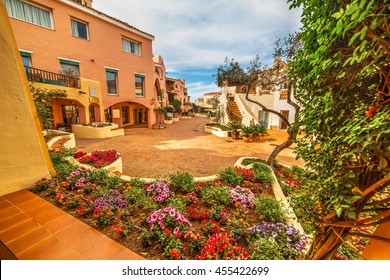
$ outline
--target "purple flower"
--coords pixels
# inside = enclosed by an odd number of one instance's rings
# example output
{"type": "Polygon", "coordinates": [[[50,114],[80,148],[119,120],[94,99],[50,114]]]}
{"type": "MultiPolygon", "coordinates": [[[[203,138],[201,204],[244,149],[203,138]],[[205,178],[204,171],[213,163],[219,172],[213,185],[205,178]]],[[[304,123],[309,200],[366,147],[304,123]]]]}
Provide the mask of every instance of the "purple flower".
{"type": "Polygon", "coordinates": [[[179,227],[175,227],[173,231],[173,234],[177,234],[180,230],[180,228],[179,227]]]}

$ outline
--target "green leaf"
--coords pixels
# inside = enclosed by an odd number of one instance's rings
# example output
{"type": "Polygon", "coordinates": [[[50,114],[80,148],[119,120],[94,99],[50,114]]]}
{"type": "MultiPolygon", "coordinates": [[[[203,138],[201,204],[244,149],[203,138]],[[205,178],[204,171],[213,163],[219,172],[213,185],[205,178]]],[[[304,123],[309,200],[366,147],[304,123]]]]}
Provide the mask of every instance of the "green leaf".
{"type": "Polygon", "coordinates": [[[350,219],[354,219],[355,220],[356,219],[356,215],[355,212],[348,212],[348,214],[347,214],[350,219]]]}
{"type": "Polygon", "coordinates": [[[384,169],[387,167],[388,163],[386,158],[384,157],[380,157],[380,166],[384,169]]]}
{"type": "Polygon", "coordinates": [[[360,40],[363,40],[365,38],[368,28],[368,26],[365,26],[361,31],[360,36],[360,40]]]}
{"type": "Polygon", "coordinates": [[[340,207],[335,210],[338,217],[340,217],[342,213],[343,209],[340,207]]]}

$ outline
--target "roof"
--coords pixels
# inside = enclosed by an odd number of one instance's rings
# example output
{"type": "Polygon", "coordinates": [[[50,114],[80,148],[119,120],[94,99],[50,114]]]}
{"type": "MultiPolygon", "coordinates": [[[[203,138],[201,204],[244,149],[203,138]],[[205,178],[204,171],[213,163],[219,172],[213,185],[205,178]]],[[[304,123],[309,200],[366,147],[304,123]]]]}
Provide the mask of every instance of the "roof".
{"type": "Polygon", "coordinates": [[[203,94],[207,96],[212,95],[221,95],[221,92],[211,92],[209,93],[203,94]]]}
{"type": "Polygon", "coordinates": [[[119,25],[123,25],[120,27],[127,29],[145,37],[147,37],[152,40],[156,39],[155,38],[154,36],[139,29],[133,26],[132,26],[126,22],[120,20],[102,12],[93,8],[80,4],[75,0],[63,0],[60,2],[64,2],[65,4],[69,4],[75,7],[79,7],[81,10],[88,11],[96,16],[104,17],[109,20],[116,22],[119,25]],[[71,2],[73,3],[68,3],[71,2]]]}

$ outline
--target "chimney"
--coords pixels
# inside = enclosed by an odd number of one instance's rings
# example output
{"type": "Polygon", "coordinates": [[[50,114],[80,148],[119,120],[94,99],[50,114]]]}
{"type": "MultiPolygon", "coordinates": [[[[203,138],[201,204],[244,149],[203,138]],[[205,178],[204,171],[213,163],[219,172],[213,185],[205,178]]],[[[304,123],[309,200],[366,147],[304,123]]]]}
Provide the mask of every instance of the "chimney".
{"type": "Polygon", "coordinates": [[[87,7],[92,8],[92,2],[94,1],[90,0],[83,0],[83,5],[87,7]]]}

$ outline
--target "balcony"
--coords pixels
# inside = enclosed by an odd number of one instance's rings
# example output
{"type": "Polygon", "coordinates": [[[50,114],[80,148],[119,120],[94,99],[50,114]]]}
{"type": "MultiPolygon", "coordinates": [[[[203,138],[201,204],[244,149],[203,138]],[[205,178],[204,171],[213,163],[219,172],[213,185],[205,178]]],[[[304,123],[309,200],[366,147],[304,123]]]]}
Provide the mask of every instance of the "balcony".
{"type": "Polygon", "coordinates": [[[56,73],[43,70],[31,67],[25,66],[24,66],[28,80],[32,82],[37,82],[56,85],[75,88],[80,88],[80,78],[71,76],[68,76],[56,73]]]}

